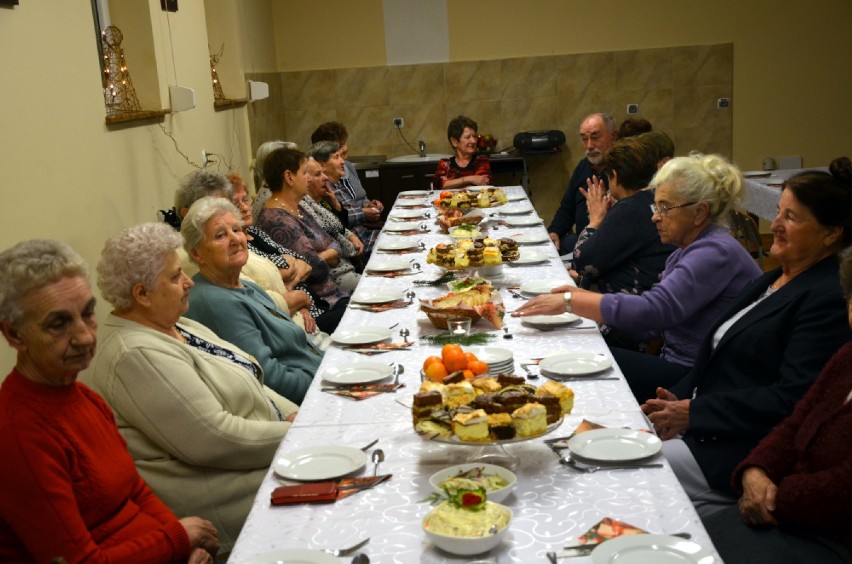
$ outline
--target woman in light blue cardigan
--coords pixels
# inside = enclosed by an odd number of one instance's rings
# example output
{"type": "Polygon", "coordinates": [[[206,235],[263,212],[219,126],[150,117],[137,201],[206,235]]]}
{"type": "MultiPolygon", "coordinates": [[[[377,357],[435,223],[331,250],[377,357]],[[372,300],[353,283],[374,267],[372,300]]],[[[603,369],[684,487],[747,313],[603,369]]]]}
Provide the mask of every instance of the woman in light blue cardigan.
{"type": "Polygon", "coordinates": [[[300,405],[322,360],[322,353],[308,341],[305,332],[295,325],[287,314],[276,307],[261,288],[250,282],[240,279],[241,270],[248,258],[247,243],[238,210],[227,200],[207,197],[193,204],[182,223],[181,232],[184,238],[184,247],[192,260],[199,266],[199,271],[193,278],[195,285],[190,291],[190,304],[186,316],[207,326],[219,336],[253,355],[262,367],[266,384],[291,401],[300,405]]]}

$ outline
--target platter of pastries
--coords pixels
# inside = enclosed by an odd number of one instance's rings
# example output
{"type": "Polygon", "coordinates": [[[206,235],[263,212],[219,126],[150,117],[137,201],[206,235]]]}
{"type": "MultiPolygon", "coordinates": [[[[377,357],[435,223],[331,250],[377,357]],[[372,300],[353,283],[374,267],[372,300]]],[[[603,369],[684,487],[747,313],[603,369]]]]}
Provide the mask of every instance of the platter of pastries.
{"type": "Polygon", "coordinates": [[[495,266],[503,263],[516,261],[520,255],[517,242],[510,238],[495,239],[487,237],[479,237],[474,239],[460,239],[452,243],[441,243],[430,249],[427,255],[427,263],[434,264],[450,270],[456,270],[486,266],[495,266]]]}
{"type": "Polygon", "coordinates": [[[474,208],[487,208],[499,206],[508,203],[508,199],[504,191],[500,188],[488,187],[475,192],[466,190],[454,191],[442,191],[439,196],[432,203],[439,208],[459,208],[463,209],[474,208]]]}
{"type": "Polygon", "coordinates": [[[572,412],[574,397],[573,391],[560,382],[548,381],[537,387],[527,383],[523,377],[511,375],[482,376],[467,380],[459,373],[452,373],[441,382],[425,381],[412,401],[412,419],[415,430],[427,439],[454,444],[500,444],[524,441],[544,435],[559,427],[564,416],[572,412]]]}

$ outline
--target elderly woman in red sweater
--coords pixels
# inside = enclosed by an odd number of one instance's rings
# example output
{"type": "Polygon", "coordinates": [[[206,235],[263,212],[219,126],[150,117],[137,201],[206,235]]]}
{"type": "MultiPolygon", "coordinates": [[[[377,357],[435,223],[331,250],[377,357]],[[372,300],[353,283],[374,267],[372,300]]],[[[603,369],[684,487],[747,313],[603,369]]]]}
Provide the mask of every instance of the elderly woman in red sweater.
{"type": "Polygon", "coordinates": [[[54,240],[28,240],[0,253],[0,330],[17,353],[16,365],[0,387],[0,450],[4,458],[0,471],[0,562],[47,562],[54,559],[70,562],[210,562],[218,547],[217,532],[210,522],[195,516],[178,519],[141,479],[105,401],[88,387],[76,381],[79,372],[87,368],[95,352],[96,339],[95,300],[90,289],[85,263],[72,249],[54,240]]]}
{"type": "MultiPolygon", "coordinates": [[[[847,342],[829,361],[818,378],[795,408],[794,412],[767,435],[735,471],[733,481],[734,489],[741,494],[738,504],[705,518],[704,523],[718,551],[726,563],[781,563],[791,562],[852,563],[852,530],[850,526],[850,508],[852,504],[852,372],[852,342],[847,342]]],[[[849,322],[852,327],[852,255],[847,255],[840,267],[841,282],[848,305],[849,322]]]]}

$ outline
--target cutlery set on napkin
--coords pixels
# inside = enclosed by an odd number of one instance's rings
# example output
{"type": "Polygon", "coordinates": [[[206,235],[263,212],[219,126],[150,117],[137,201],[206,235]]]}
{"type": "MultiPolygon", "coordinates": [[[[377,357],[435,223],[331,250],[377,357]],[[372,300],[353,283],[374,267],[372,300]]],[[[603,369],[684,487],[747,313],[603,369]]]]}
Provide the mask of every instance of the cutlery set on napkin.
{"type": "Polygon", "coordinates": [[[306,503],[329,503],[349,496],[364,490],[369,489],[391,478],[391,474],[375,476],[366,476],[293,485],[280,486],[274,489],[271,496],[271,502],[273,506],[306,503]]]}

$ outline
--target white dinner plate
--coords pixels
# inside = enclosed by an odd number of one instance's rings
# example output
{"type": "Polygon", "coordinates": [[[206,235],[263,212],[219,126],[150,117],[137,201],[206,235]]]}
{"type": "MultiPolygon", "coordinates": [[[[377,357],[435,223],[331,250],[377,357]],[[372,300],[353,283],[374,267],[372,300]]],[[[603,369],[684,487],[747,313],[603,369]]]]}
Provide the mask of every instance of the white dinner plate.
{"type": "Polygon", "coordinates": [[[526,316],[521,318],[522,324],[531,326],[537,328],[551,329],[576,323],[581,318],[573,313],[564,313],[557,315],[544,315],[526,316]]]}
{"type": "Polygon", "coordinates": [[[383,230],[387,232],[397,232],[418,231],[422,231],[420,226],[414,222],[398,222],[394,223],[388,222],[384,224],[383,230]]]}
{"type": "Polygon", "coordinates": [[[501,207],[497,211],[502,215],[520,215],[527,214],[534,211],[534,208],[530,205],[526,203],[517,203],[515,204],[508,204],[501,207]]]}
{"type": "Polygon", "coordinates": [[[423,206],[428,206],[432,203],[425,199],[400,199],[396,202],[396,206],[401,207],[407,207],[407,208],[423,206]]]}
{"type": "Polygon", "coordinates": [[[610,463],[636,461],[653,456],[660,452],[662,445],[661,439],[652,433],[622,428],[604,428],[582,432],[572,437],[568,442],[568,447],[571,453],[587,460],[610,463]]]}
{"type": "Polygon", "coordinates": [[[407,191],[403,191],[398,193],[398,197],[405,198],[416,198],[425,197],[429,196],[429,191],[421,190],[411,190],[407,191]]]}
{"type": "Polygon", "coordinates": [[[350,302],[365,304],[379,304],[393,302],[402,299],[402,292],[398,290],[356,290],[350,299],[350,302]]]}
{"type": "Polygon", "coordinates": [[[284,478],[303,481],[326,480],[343,476],[363,467],[367,461],[366,453],[357,448],[345,446],[328,445],[311,447],[285,453],[276,457],[272,465],[274,472],[279,476],[284,478]]]}
{"type": "Polygon", "coordinates": [[[543,373],[545,372],[549,375],[560,376],[568,376],[572,377],[577,376],[590,375],[607,369],[612,366],[612,359],[608,356],[600,353],[582,352],[568,352],[555,354],[542,359],[539,365],[543,373]]]}
{"type": "Polygon", "coordinates": [[[549,253],[543,250],[521,249],[518,259],[509,263],[511,265],[523,265],[541,263],[550,260],[551,256],[549,253]]]}
{"type": "Polygon", "coordinates": [[[427,210],[423,209],[398,209],[400,210],[395,210],[390,213],[389,217],[393,218],[406,219],[419,218],[424,217],[427,210]]]}
{"type": "Polygon", "coordinates": [[[392,375],[392,369],[389,364],[369,361],[358,361],[341,367],[335,366],[330,368],[323,373],[322,379],[330,383],[340,385],[350,385],[365,384],[379,381],[392,375]]]}
{"type": "Polygon", "coordinates": [[[338,329],[331,335],[331,339],[338,344],[349,345],[369,344],[379,342],[389,338],[391,334],[391,330],[386,328],[372,327],[364,327],[359,329],[338,329]]]}
{"type": "Polygon", "coordinates": [[[402,259],[392,260],[374,261],[370,262],[367,268],[368,271],[377,272],[391,272],[403,270],[407,270],[411,268],[411,264],[409,261],[402,259]]]}
{"type": "Polygon", "coordinates": [[[517,227],[525,227],[538,225],[543,224],[543,220],[536,216],[531,216],[527,217],[510,217],[505,219],[506,225],[517,227]]]}
{"type": "Polygon", "coordinates": [[[473,352],[479,360],[488,364],[499,364],[513,361],[512,360],[513,354],[511,350],[500,347],[475,347],[469,352],[473,352]]]}
{"type": "Polygon", "coordinates": [[[387,239],[378,245],[376,246],[377,250],[389,251],[402,250],[417,248],[419,244],[419,239],[412,237],[405,237],[393,240],[387,239]]]}
{"type": "Polygon", "coordinates": [[[507,201],[512,202],[526,200],[527,198],[526,194],[522,193],[507,193],[506,195],[507,201]]]}
{"type": "Polygon", "coordinates": [[[520,286],[520,292],[529,295],[536,295],[547,294],[551,292],[551,290],[557,287],[564,286],[568,284],[567,282],[559,282],[547,280],[537,280],[525,283],[520,286]]]}
{"type": "Polygon", "coordinates": [[[550,238],[547,234],[537,233],[532,234],[524,234],[514,235],[512,238],[520,245],[533,245],[551,242],[550,238]]]}
{"type": "Polygon", "coordinates": [[[340,560],[324,552],[316,550],[300,549],[279,549],[264,554],[251,557],[245,564],[340,564],[340,560]]]}
{"type": "Polygon", "coordinates": [[[667,535],[645,534],[620,536],[603,542],[592,551],[591,558],[593,564],[645,564],[651,562],[658,564],[714,564],[718,562],[712,551],[693,541],[667,535]]]}

